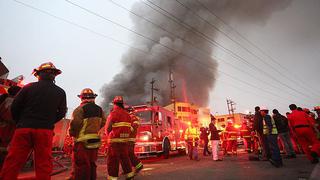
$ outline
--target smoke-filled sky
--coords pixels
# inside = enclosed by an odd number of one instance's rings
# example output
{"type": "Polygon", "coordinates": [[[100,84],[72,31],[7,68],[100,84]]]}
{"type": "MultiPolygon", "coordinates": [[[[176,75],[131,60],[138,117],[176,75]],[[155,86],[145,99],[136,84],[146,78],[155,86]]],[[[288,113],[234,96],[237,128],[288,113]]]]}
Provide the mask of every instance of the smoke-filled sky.
{"type": "Polygon", "coordinates": [[[0,31],[0,55],[10,70],[10,78],[23,74],[28,82],[35,81],[31,74],[32,69],[44,61],[51,60],[64,72],[57,78],[57,84],[67,91],[69,110],[73,109],[80,103],[76,96],[82,88],[91,87],[99,94],[98,102],[105,107],[114,95],[124,95],[132,104],[150,100],[150,80],[156,78],[155,86],[161,90],[155,93],[158,100],[164,104],[169,101],[169,69],[172,69],[176,87],[177,100],[186,100],[209,107],[214,114],[227,113],[226,98],[231,98],[236,104],[237,112],[253,111],[253,107],[257,105],[280,109],[283,113],[288,110],[287,106],[291,103],[310,108],[319,103],[320,86],[318,82],[320,35],[320,22],[318,18],[320,14],[320,2],[316,0],[301,1],[297,0],[250,0],[246,1],[228,0],[190,0],[162,1],[154,0],[132,1],[119,0],[115,1],[102,0],[86,1],[76,0],[66,1],[62,0],[52,1],[21,0],[22,4],[16,1],[2,0],[0,4],[0,19],[2,23],[0,31]]]}

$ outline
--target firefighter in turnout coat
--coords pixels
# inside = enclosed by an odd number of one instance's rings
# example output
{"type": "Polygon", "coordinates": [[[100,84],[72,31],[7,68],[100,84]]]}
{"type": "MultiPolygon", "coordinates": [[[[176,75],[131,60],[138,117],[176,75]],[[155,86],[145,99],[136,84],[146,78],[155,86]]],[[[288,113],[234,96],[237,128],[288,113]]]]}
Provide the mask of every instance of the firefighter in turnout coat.
{"type": "Polygon", "coordinates": [[[77,96],[81,99],[81,104],[73,112],[73,117],[71,121],[70,126],[69,132],[70,136],[74,138],[74,143],[72,156],[73,164],[73,170],[71,179],[78,180],[96,180],[96,162],[98,154],[98,149],[101,145],[101,141],[99,132],[101,128],[105,125],[106,119],[105,113],[103,112],[102,108],[95,104],[96,95],[91,89],[87,88],[82,90],[81,94],[77,96]]]}
{"type": "Polygon", "coordinates": [[[129,148],[129,157],[132,165],[135,169],[135,173],[139,173],[143,168],[143,164],[142,163],[137,157],[134,152],[135,147],[135,143],[138,129],[140,124],[140,119],[134,114],[134,110],[133,107],[129,107],[128,110],[128,111],[130,115],[131,121],[131,125],[133,129],[133,131],[131,132],[128,144],[129,148]]]}
{"type": "Polygon", "coordinates": [[[130,135],[133,130],[131,123],[131,119],[129,114],[124,107],[124,102],[122,96],[116,96],[113,101],[114,106],[111,112],[108,117],[106,128],[109,140],[108,151],[107,161],[108,175],[108,179],[112,180],[118,178],[119,168],[119,162],[121,165],[127,180],[128,179],[133,179],[134,175],[132,171],[129,155],[128,146],[128,142],[130,138],[130,135]]]}

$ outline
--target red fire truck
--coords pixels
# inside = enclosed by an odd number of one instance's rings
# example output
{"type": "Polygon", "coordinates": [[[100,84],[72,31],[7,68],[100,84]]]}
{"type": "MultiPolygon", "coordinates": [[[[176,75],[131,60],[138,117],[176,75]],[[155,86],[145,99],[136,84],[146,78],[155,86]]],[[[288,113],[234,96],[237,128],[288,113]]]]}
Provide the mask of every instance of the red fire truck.
{"type": "Polygon", "coordinates": [[[178,151],[185,154],[186,146],[183,136],[183,132],[181,121],[175,118],[174,113],[160,106],[154,106],[142,105],[140,106],[134,106],[135,113],[140,119],[140,127],[138,128],[138,132],[136,140],[135,153],[140,157],[146,157],[154,155],[159,155],[163,154],[164,158],[168,158],[171,151],[178,151]]]}

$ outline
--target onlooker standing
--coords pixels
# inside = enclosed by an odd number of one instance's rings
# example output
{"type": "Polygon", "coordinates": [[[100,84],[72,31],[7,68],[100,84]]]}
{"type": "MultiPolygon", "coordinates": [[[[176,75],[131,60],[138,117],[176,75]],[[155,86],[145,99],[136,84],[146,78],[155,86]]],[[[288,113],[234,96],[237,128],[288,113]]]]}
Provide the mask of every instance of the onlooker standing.
{"type": "Polygon", "coordinates": [[[52,160],[52,144],[54,124],[59,121],[65,116],[67,108],[66,107],[66,96],[65,91],[56,85],[55,84],[55,77],[62,72],[50,62],[39,65],[41,66],[34,70],[34,75],[38,78],[38,82],[32,83],[24,86],[20,92],[15,98],[12,104],[11,109],[12,115],[17,125],[9,150],[8,156],[6,158],[0,177],[3,180],[10,180],[17,179],[18,174],[23,165],[24,165],[31,150],[34,150],[35,168],[36,179],[47,180],[51,179],[50,176],[53,167],[52,160]]]}
{"type": "Polygon", "coordinates": [[[288,158],[296,158],[296,155],[292,144],[290,135],[289,130],[288,120],[285,116],[281,115],[277,109],[274,109],[273,112],[273,116],[278,132],[279,136],[281,140],[284,145],[285,149],[287,155],[285,156],[288,158]]]}
{"type": "Polygon", "coordinates": [[[261,108],[261,110],[260,111],[263,118],[263,133],[267,138],[267,142],[269,145],[271,154],[271,158],[269,160],[273,166],[274,165],[276,167],[280,167],[283,165],[282,160],[280,153],[280,150],[278,144],[277,138],[278,134],[276,126],[274,121],[272,117],[268,114],[269,112],[270,111],[266,108],[261,108]]]}
{"type": "Polygon", "coordinates": [[[221,161],[223,160],[219,159],[218,154],[218,150],[219,152],[218,148],[220,140],[219,134],[220,130],[217,130],[217,129],[215,125],[215,119],[212,115],[211,117],[211,123],[209,125],[209,130],[211,135],[210,137],[212,149],[212,156],[214,161],[221,161]]]}

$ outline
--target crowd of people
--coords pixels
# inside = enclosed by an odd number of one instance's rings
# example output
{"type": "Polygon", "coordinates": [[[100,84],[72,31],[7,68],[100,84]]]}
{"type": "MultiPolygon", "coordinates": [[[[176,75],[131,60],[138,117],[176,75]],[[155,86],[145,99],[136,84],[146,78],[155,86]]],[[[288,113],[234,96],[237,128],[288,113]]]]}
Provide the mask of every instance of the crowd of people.
{"type": "Polygon", "coordinates": [[[291,159],[296,157],[296,153],[304,153],[311,163],[315,164],[319,162],[320,150],[320,132],[320,106],[316,106],[314,109],[318,117],[308,109],[303,109],[298,107],[294,104],[290,104],[288,108],[292,111],[285,114],[287,116],[281,115],[277,109],[272,109],[272,115],[269,114],[269,108],[256,106],[253,120],[252,127],[248,125],[248,120],[243,121],[241,126],[239,127],[234,126],[232,119],[228,120],[227,126],[222,125],[221,130],[217,130],[214,116],[211,116],[211,123],[209,124],[209,128],[202,127],[199,129],[200,133],[198,133],[197,128],[192,125],[187,129],[185,136],[188,143],[188,149],[190,160],[195,155],[193,149],[197,149],[199,139],[203,142],[203,155],[206,156],[212,154],[212,159],[216,161],[222,161],[222,158],[218,158],[218,147],[220,147],[224,155],[237,155],[238,141],[239,137],[243,140],[246,152],[250,153],[254,152],[255,155],[248,156],[250,160],[256,160],[269,161],[276,167],[282,167],[283,163],[282,158],[291,159]],[[212,152],[208,151],[209,134],[211,142],[212,152]],[[284,156],[282,157],[280,149],[283,149],[284,156]]]}
{"type": "MultiPolygon", "coordinates": [[[[55,78],[62,72],[49,62],[41,65],[32,72],[38,78],[38,82],[30,83],[22,88],[14,87],[9,88],[8,93],[0,97],[1,138],[0,157],[0,180],[16,180],[19,172],[32,152],[34,153],[36,179],[43,180],[51,179],[52,166],[52,141],[54,134],[53,130],[55,123],[64,118],[67,111],[66,95],[64,90],[55,84],[55,78]]],[[[283,163],[278,141],[278,136],[284,147],[286,154],[285,158],[296,158],[295,144],[299,144],[311,163],[318,163],[320,154],[319,127],[320,107],[315,108],[317,117],[307,109],[298,108],[294,103],[289,106],[291,112],[284,116],[276,109],[272,110],[273,115],[269,115],[269,109],[256,106],[252,129],[245,121],[240,129],[236,128],[230,120],[222,130],[216,127],[216,118],[211,115],[211,122],[208,128],[196,128],[195,123],[191,123],[184,133],[188,148],[188,157],[195,160],[199,160],[198,149],[200,139],[204,143],[203,156],[211,155],[214,161],[223,161],[218,147],[221,147],[224,155],[237,155],[238,140],[239,134],[243,138],[247,153],[256,152],[257,159],[268,160],[276,167],[282,167],[283,163]],[[211,153],[209,149],[209,142],[211,142],[211,153]]],[[[72,171],[69,179],[96,179],[96,163],[98,155],[98,149],[101,145],[101,132],[108,134],[108,148],[107,163],[108,179],[117,179],[119,175],[119,164],[121,164],[126,179],[132,179],[144,166],[134,153],[135,139],[139,125],[139,118],[135,116],[132,109],[124,107],[124,101],[122,96],[116,96],[113,100],[113,108],[107,117],[102,108],[95,103],[96,94],[89,88],[85,88],[78,96],[81,100],[81,104],[73,111],[68,134],[73,138],[72,157],[72,171]],[[105,132],[101,131],[105,126],[105,132]]]]}

